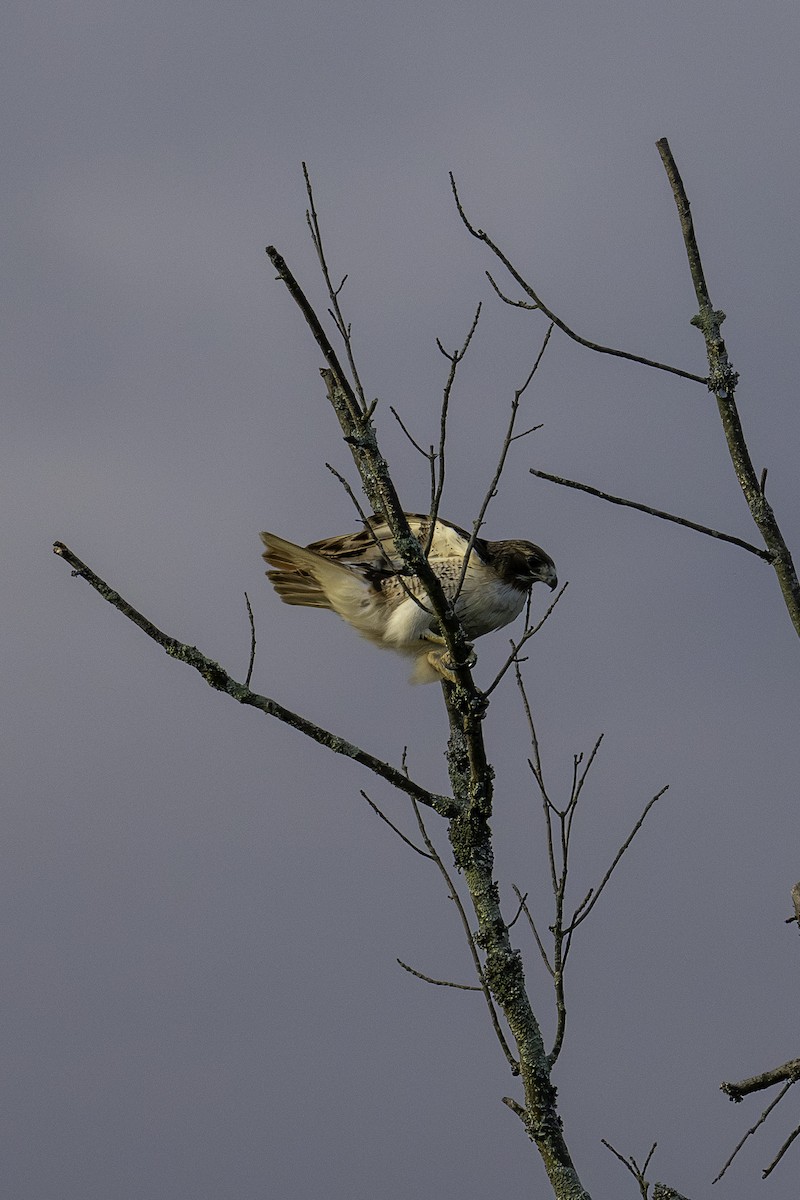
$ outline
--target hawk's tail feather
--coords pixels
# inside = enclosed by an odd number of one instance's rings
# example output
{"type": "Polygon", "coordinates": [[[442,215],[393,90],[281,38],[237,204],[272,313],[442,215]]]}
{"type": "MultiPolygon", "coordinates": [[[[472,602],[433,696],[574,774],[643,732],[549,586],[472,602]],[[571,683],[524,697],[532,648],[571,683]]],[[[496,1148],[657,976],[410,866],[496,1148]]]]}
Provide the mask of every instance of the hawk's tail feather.
{"type": "Polygon", "coordinates": [[[262,532],[260,536],[266,548],[262,556],[273,569],[265,573],[283,602],[292,605],[332,609],[338,612],[337,601],[340,596],[349,594],[357,587],[363,587],[363,582],[356,580],[349,569],[310,549],[299,546],[268,532],[262,532]]]}
{"type": "Polygon", "coordinates": [[[276,592],[283,602],[292,605],[323,608],[331,608],[330,604],[317,581],[313,578],[296,571],[271,570],[266,573],[276,592]]]}

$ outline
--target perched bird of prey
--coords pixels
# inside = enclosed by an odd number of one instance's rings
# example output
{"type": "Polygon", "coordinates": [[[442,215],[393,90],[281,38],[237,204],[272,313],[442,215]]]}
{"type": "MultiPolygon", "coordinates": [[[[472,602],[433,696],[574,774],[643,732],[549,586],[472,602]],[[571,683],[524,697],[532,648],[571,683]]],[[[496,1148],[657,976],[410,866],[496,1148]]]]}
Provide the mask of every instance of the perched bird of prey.
{"type": "MultiPolygon", "coordinates": [[[[386,521],[373,515],[361,531],[318,541],[303,548],[266,531],[260,535],[266,547],[263,557],[273,569],[266,573],[281,599],[288,604],[331,609],[370,641],[415,658],[412,682],[430,682],[454,675],[423,585],[417,576],[408,574],[386,521]]],[[[522,540],[489,541],[478,537],[473,545],[461,590],[457,592],[470,535],[459,527],[439,518],[436,522],[427,559],[470,640],[507,625],[521,613],[534,582],[541,581],[553,589],[558,585],[554,562],[538,545],[522,540]]],[[[424,547],[430,531],[430,518],[419,514],[406,514],[410,529],[424,547]]]]}

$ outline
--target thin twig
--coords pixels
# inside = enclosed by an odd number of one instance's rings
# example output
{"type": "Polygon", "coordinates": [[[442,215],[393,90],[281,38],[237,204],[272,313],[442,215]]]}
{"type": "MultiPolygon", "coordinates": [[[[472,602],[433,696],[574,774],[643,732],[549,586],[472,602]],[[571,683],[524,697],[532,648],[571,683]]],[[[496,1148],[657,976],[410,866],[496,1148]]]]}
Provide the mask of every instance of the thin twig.
{"type": "Polygon", "coordinates": [[[360,424],[364,414],[362,405],[346,375],[335,351],[320,321],[282,256],[274,246],[267,246],[266,252],[281,281],[285,284],[292,298],[300,309],[327,363],[335,378],[351,421],[356,425],[360,424]]]}
{"type": "Polygon", "coordinates": [[[658,1144],[654,1142],[641,1168],[633,1157],[626,1158],[605,1139],[601,1139],[602,1144],[621,1162],[636,1180],[643,1200],[648,1200],[648,1193],[649,1185],[645,1177],[645,1173],[658,1144]]]}
{"type": "Polygon", "coordinates": [[[498,486],[512,441],[519,407],[522,397],[536,374],[551,337],[553,327],[551,323],[546,332],[541,347],[528,375],[520,387],[516,389],[511,404],[509,419],[493,477],[486,492],[477,516],[473,523],[473,528],[464,557],[456,591],[456,595],[460,594],[466,574],[472,550],[484,521],[486,512],[491,501],[496,495],[498,486]]]}
{"type": "Polygon", "coordinates": [[[487,697],[494,691],[512,665],[519,663],[519,651],[542,627],[553,611],[556,605],[562,597],[570,582],[566,581],[559,590],[545,612],[536,625],[527,627],[518,641],[510,643],[512,648],[510,654],[490,685],[484,692],[487,697]]]}
{"type": "Polygon", "coordinates": [[[428,859],[433,859],[434,856],[415,844],[388,818],[363,789],[359,789],[361,795],[370,806],[377,816],[389,826],[404,843],[421,856],[428,859]]]}
{"type": "Polygon", "coordinates": [[[500,299],[509,306],[531,311],[539,311],[540,305],[519,299],[514,299],[506,295],[501,289],[489,271],[487,270],[485,273],[491,285],[500,299]]]}
{"type": "Polygon", "coordinates": [[[414,438],[406,426],[395,408],[390,403],[389,407],[390,411],[408,440],[419,453],[428,460],[435,458],[435,454],[424,449],[414,438]]]}
{"type": "Polygon", "coordinates": [[[436,979],[431,977],[416,970],[398,958],[395,960],[402,968],[412,975],[424,981],[434,985],[452,988],[460,990],[481,991],[481,987],[474,985],[470,985],[458,983],[452,981],[436,979]]]}
{"type": "Polygon", "coordinates": [[[593,909],[619,862],[641,828],[651,808],[669,789],[669,785],[666,785],[648,801],[640,817],[634,826],[630,834],[618,851],[613,861],[596,889],[593,893],[590,901],[583,906],[581,913],[576,912],[566,932],[571,933],[582,923],[593,909]]]}
{"type": "Polygon", "coordinates": [[[522,897],[521,892],[516,884],[512,884],[512,887],[519,900],[519,908],[525,915],[545,966],[549,974],[553,976],[553,968],[549,960],[547,953],[528,905],[527,902],[527,895],[522,897]]]}
{"type": "MultiPolygon", "coordinates": [[[[457,371],[467,352],[477,327],[481,312],[482,306],[478,304],[471,326],[460,348],[452,352],[446,352],[438,338],[437,346],[450,363],[448,377],[445,383],[440,411],[438,451],[433,462],[439,465],[432,470],[432,491],[430,511],[430,527],[424,553],[428,555],[433,542],[434,533],[445,482],[446,456],[446,441],[449,406],[457,371]]],[[[466,564],[469,551],[465,557],[466,564]]]]}
{"type": "MultiPolygon", "coordinates": [[[[345,477],[330,463],[326,461],[325,466],[338,481],[344,489],[356,510],[360,519],[367,530],[371,530],[371,524],[369,518],[362,507],[353,489],[345,477]]],[[[381,552],[386,561],[390,561],[381,543],[377,537],[374,537],[374,542],[381,552]]]]}
{"type": "Polygon", "coordinates": [[[544,427],[543,423],[539,423],[533,426],[532,426],[521,432],[513,435],[510,440],[512,442],[516,441],[528,436],[532,433],[538,431],[544,427]]]}
{"type": "Polygon", "coordinates": [[[251,631],[251,643],[250,656],[247,674],[245,680],[245,687],[249,687],[254,666],[256,647],[256,634],[253,610],[247,591],[244,592],[251,631]]]}
{"type": "Polygon", "coordinates": [[[707,379],[695,374],[654,360],[592,342],[580,336],[552,311],[544,303],[531,286],[525,280],[502,251],[483,230],[475,228],[468,219],[459,197],[454,177],[451,172],[450,177],[453,194],[460,217],[470,234],[478,240],[484,242],[502,263],[525,293],[530,297],[536,307],[565,334],[579,344],[598,353],[615,356],[676,375],[703,384],[707,384],[707,379]]]}
{"type": "Polygon", "coordinates": [[[306,214],[313,244],[317,253],[323,277],[327,286],[331,303],[330,313],[343,340],[356,390],[360,400],[362,411],[367,411],[366,399],[353,354],[350,323],[346,323],[340,308],[338,297],[348,276],[346,274],[337,288],[333,287],[323,247],[321,231],[316,210],[310,177],[305,161],[302,166],[309,203],[309,209],[306,214]]]}
{"type": "Polygon", "coordinates": [[[519,917],[522,913],[527,899],[527,893],[523,896],[521,895],[519,890],[516,885],[512,885],[519,901],[517,912],[511,921],[507,923],[507,928],[510,930],[516,923],[519,917]]]}
{"type": "Polygon", "coordinates": [[[800,1124],[792,1132],[782,1145],[772,1161],[762,1172],[762,1178],[766,1179],[778,1164],[793,1142],[800,1134],[800,1124]]]}
{"type": "Polygon", "coordinates": [[[792,1086],[793,1081],[789,1081],[771,1103],[767,1106],[753,1126],[747,1130],[712,1183],[718,1182],[723,1176],[749,1137],[755,1134],[758,1129],[766,1120],[770,1114],[792,1086]]]}
{"type": "Polygon", "coordinates": [[[758,556],[771,564],[773,560],[773,553],[768,550],[758,547],[742,539],[713,529],[709,527],[647,505],[610,494],[585,484],[545,472],[531,467],[529,472],[539,478],[564,486],[585,492],[614,504],[625,506],[683,526],[717,539],[732,543],[758,556]]]}

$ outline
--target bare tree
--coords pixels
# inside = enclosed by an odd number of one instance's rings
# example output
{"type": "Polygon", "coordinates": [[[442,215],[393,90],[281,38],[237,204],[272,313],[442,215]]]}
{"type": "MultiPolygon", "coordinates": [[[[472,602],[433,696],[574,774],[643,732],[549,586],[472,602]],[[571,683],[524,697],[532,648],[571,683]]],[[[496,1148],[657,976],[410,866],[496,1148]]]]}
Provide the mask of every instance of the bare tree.
{"type": "MultiPolygon", "coordinates": [[[[296,729],[333,752],[348,756],[410,799],[421,842],[408,837],[364,792],[366,801],[409,847],[432,861],[458,908],[475,973],[475,983],[436,979],[402,962],[403,968],[434,986],[465,987],[482,992],[490,1024],[512,1077],[518,1081],[518,1095],[503,1097],[539,1154],[557,1200],[588,1200],[589,1194],[574,1165],[559,1112],[552,1073],[566,1034],[565,970],[576,933],[589,916],[648,813],[667,788],[656,790],[601,878],[574,907],[568,904],[566,888],[575,823],[586,781],[603,739],[599,738],[587,756],[575,754],[569,794],[559,799],[544,776],[534,718],[525,688],[522,649],[551,615],[564,588],[538,623],[527,612],[525,624],[497,678],[483,691],[473,680],[471,646],[427,556],[430,546],[413,535],[378,440],[374,402],[367,401],[340,298],[344,281],[333,283],[308,175],[308,223],[329,296],[329,316],[344,351],[344,364],[318,315],[281,254],[270,245],[268,259],[303,315],[324,362],[320,375],[371,510],[387,523],[407,573],[419,580],[438,625],[453,672],[440,684],[450,732],[446,751],[451,791],[443,795],[412,779],[404,763],[398,768],[250,688],[256,638],[250,603],[251,657],[246,682],[240,683],[205,653],[168,635],[121,596],[61,541],[53,549],[83,579],[170,655],[196,669],[211,687],[296,729]],[[504,913],[495,872],[491,822],[494,802],[494,774],[487,757],[484,733],[496,684],[512,670],[529,727],[531,773],[541,801],[554,907],[546,932],[518,887],[513,914],[504,913]],[[552,983],[557,1022],[554,1041],[548,1048],[528,989],[522,956],[512,940],[514,923],[525,918],[552,983]],[[458,879],[436,847],[424,815],[427,808],[445,823],[454,865],[468,895],[461,898],[458,879]]],[[[490,248],[524,296],[508,298],[490,274],[492,286],[505,302],[543,314],[549,323],[538,355],[514,396],[496,465],[473,525],[470,548],[478,537],[489,504],[499,484],[511,444],[532,431],[515,428],[522,397],[531,382],[554,327],[592,351],[617,356],[697,382],[715,394],[736,474],[765,545],[755,545],[688,520],[539,470],[535,474],[731,542],[774,567],[789,615],[800,634],[800,589],[790,555],[765,494],[766,471],[758,479],[750,460],[734,401],[736,378],[719,331],[724,315],[711,307],[683,187],[665,140],[657,143],[676,199],[700,311],[694,320],[705,337],[709,363],[708,378],[583,339],[549,308],[489,235],[471,223],[452,182],[457,208],[468,231],[490,248]]],[[[479,308],[460,348],[450,351],[438,346],[449,364],[440,411],[438,447],[423,448],[395,413],[411,444],[427,460],[430,477],[430,517],[436,518],[444,489],[449,405],[459,366],[469,348],[480,314],[479,308]]],[[[645,1178],[653,1150],[641,1166],[610,1147],[634,1178],[644,1197],[651,1186],[645,1178]]],[[[673,1189],[656,1183],[653,1197],[679,1197],[673,1189]]],[[[360,511],[354,488],[336,471],[360,511]]]]}

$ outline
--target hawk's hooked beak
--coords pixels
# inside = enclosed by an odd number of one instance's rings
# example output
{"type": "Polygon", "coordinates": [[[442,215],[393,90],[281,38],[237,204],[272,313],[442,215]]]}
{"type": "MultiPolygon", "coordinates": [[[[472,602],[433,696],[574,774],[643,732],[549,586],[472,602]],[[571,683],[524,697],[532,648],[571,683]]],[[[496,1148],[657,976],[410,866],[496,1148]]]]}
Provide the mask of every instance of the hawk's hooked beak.
{"type": "Polygon", "coordinates": [[[547,585],[551,591],[555,590],[558,585],[558,580],[556,571],[553,565],[547,564],[538,577],[539,580],[547,585]]]}

